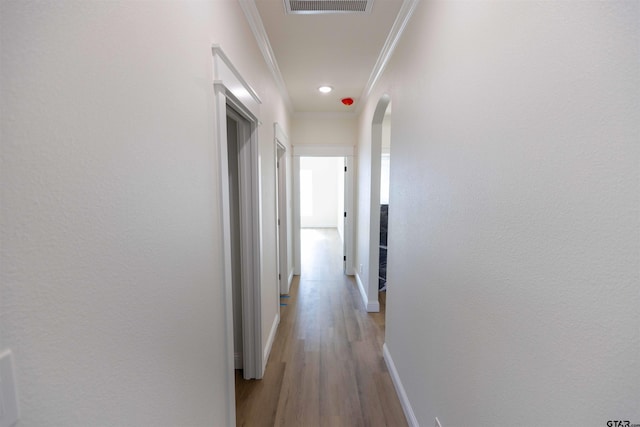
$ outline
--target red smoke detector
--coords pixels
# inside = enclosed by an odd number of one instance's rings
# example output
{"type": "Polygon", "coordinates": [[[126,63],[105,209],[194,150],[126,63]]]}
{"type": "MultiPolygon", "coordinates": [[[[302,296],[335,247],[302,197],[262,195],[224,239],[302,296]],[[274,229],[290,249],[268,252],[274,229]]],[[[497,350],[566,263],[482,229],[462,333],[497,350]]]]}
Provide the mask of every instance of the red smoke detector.
{"type": "Polygon", "coordinates": [[[347,97],[349,98],[343,98],[341,101],[344,105],[349,106],[351,106],[354,102],[353,98],[347,97]]]}

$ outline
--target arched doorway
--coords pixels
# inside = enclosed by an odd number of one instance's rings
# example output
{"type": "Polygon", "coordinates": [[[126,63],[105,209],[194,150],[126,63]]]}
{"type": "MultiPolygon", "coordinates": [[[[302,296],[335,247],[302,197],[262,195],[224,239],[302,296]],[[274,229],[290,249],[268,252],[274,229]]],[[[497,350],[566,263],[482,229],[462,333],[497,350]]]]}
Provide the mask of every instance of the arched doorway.
{"type": "Polygon", "coordinates": [[[386,282],[386,237],[383,246],[381,240],[381,188],[383,145],[390,145],[383,142],[387,137],[390,141],[389,135],[391,103],[391,98],[385,94],[380,99],[373,115],[371,133],[371,170],[369,218],[369,264],[367,292],[368,306],[368,311],[379,311],[379,302],[378,295],[380,286],[381,264],[384,263],[384,278],[386,282]],[[380,257],[381,253],[385,255],[382,261],[380,257]]]}

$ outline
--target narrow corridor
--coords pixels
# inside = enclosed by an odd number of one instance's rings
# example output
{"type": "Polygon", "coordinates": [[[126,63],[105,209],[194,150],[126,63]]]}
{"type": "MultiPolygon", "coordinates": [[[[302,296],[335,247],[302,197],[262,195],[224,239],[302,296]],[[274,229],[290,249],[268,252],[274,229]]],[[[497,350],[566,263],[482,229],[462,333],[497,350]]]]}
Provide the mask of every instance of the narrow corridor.
{"type": "Polygon", "coordinates": [[[302,275],[294,278],[289,298],[282,298],[281,321],[264,377],[261,381],[245,381],[236,370],[236,405],[238,426],[406,426],[404,415],[382,356],[382,347],[384,340],[384,295],[381,296],[381,313],[365,313],[355,279],[343,274],[340,237],[335,229],[302,229],[302,275]]]}

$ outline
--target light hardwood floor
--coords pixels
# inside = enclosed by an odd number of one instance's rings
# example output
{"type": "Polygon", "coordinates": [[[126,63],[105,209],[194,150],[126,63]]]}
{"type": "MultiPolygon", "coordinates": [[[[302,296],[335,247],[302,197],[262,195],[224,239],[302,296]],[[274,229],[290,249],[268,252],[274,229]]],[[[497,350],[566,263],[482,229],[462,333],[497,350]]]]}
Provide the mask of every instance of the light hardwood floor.
{"type": "Polygon", "coordinates": [[[281,320],[263,380],[243,381],[240,371],[236,371],[236,406],[238,426],[349,426],[407,426],[405,418],[383,358],[385,294],[381,295],[381,313],[366,313],[354,278],[343,275],[339,237],[335,229],[304,229],[302,236],[302,275],[294,279],[288,298],[282,298],[281,320]]]}

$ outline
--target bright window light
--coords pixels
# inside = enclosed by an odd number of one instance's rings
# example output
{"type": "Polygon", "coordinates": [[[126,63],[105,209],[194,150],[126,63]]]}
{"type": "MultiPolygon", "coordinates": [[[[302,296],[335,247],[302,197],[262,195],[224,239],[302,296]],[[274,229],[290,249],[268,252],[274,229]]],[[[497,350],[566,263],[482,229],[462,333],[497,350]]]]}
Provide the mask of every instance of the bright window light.
{"type": "Polygon", "coordinates": [[[306,217],[313,216],[313,185],[312,170],[300,170],[300,203],[301,215],[306,217]]]}
{"type": "Polygon", "coordinates": [[[380,204],[389,204],[389,194],[390,172],[390,154],[381,154],[381,180],[380,191],[381,189],[380,198],[380,204]]]}

